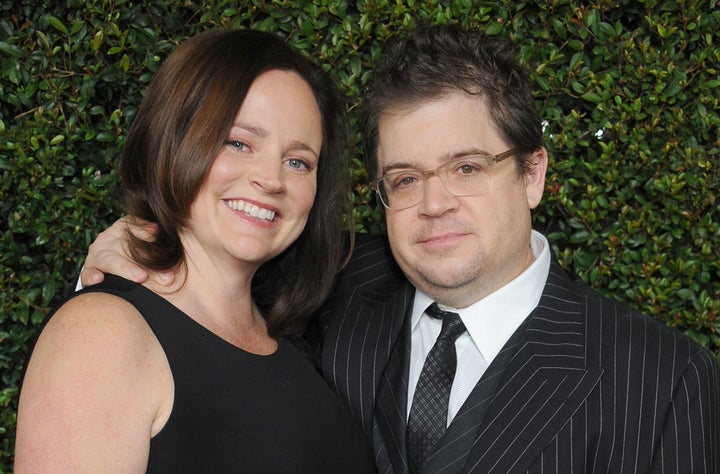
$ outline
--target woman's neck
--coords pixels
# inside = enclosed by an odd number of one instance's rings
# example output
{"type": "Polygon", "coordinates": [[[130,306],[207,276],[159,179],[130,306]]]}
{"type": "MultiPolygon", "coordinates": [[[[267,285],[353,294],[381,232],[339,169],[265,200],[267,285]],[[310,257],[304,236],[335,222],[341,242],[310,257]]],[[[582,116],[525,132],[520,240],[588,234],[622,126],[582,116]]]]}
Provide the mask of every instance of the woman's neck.
{"type": "Polygon", "coordinates": [[[194,259],[188,255],[177,274],[175,283],[169,288],[151,282],[145,286],[160,295],[204,327],[226,341],[248,352],[263,355],[271,354],[277,347],[277,342],[268,335],[265,319],[253,300],[251,292],[253,277],[257,268],[240,262],[225,261],[218,264],[207,259],[194,259]]]}

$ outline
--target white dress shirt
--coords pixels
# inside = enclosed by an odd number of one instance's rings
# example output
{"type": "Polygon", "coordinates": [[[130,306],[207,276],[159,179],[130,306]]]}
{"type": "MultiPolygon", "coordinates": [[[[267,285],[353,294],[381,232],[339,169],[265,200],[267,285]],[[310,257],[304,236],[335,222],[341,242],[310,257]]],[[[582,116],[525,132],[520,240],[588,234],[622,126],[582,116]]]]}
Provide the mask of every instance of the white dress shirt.
{"type": "MultiPolygon", "coordinates": [[[[457,369],[450,395],[448,411],[448,426],[487,368],[511,336],[538,304],[548,276],[550,263],[549,243],[543,235],[533,230],[531,237],[531,247],[535,260],[524,272],[503,287],[479,301],[468,307],[460,310],[441,305],[441,309],[458,313],[467,329],[456,341],[457,361],[457,369]]],[[[433,346],[441,330],[442,321],[431,317],[423,312],[434,301],[422,292],[416,291],[411,319],[411,352],[408,387],[408,398],[407,413],[409,414],[415,389],[426,357],[433,346]]]]}

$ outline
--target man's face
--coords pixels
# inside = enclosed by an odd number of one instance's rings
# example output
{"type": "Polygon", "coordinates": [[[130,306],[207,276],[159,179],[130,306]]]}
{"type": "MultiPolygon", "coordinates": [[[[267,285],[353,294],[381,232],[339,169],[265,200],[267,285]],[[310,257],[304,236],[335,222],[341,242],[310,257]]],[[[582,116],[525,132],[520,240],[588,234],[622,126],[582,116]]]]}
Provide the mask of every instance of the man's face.
{"type": "MultiPolygon", "coordinates": [[[[528,176],[520,176],[513,156],[491,167],[491,187],[481,196],[457,197],[448,192],[437,176],[426,179],[423,198],[416,206],[397,211],[387,209],[386,216],[388,235],[394,257],[415,287],[442,303],[459,308],[468,306],[498,289],[519,275],[533,260],[530,244],[531,221],[530,212],[541,200],[548,155],[542,147],[529,158],[532,163],[528,176]]],[[[390,111],[382,116],[379,125],[378,165],[380,175],[398,167],[424,170],[436,168],[454,157],[470,152],[494,155],[504,152],[510,148],[500,137],[482,98],[458,92],[408,108],[390,111]]]]}

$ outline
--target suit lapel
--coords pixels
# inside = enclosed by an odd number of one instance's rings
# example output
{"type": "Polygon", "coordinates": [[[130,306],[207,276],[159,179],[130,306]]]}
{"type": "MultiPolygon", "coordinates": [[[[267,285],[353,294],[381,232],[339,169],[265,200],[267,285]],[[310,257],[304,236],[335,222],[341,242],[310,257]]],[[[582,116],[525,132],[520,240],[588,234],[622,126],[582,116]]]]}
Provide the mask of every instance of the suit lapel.
{"type": "Polygon", "coordinates": [[[468,453],[472,450],[479,429],[483,421],[489,406],[499,386],[508,365],[520,345],[521,332],[517,332],[502,349],[487,369],[456,415],[440,441],[438,450],[431,458],[425,471],[429,473],[458,472],[465,464],[468,458],[468,453]]]}
{"type": "Polygon", "coordinates": [[[408,472],[406,449],[406,431],[407,409],[408,378],[410,355],[409,339],[410,325],[410,319],[409,314],[412,306],[408,306],[401,331],[391,352],[385,369],[378,385],[374,416],[373,441],[376,454],[385,450],[394,473],[398,474],[408,472]]]}
{"type": "Polygon", "coordinates": [[[562,270],[553,261],[545,289],[538,306],[529,317],[517,339],[520,345],[510,361],[484,418],[466,465],[466,472],[525,472],[581,404],[599,380],[601,371],[597,365],[588,366],[586,358],[585,325],[581,295],[576,292],[562,270]]]}

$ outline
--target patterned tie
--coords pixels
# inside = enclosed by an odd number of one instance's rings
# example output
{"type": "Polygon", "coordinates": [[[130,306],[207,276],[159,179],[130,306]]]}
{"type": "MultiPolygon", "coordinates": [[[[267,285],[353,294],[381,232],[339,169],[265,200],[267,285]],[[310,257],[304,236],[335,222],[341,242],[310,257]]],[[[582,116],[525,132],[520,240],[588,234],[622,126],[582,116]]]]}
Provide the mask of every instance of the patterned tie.
{"type": "Polygon", "coordinates": [[[425,361],[414,394],[408,421],[407,432],[409,465],[411,473],[419,472],[433,452],[438,442],[446,430],[449,398],[451,388],[455,375],[457,362],[455,346],[455,341],[466,329],[457,313],[442,311],[434,302],[425,312],[430,316],[443,321],[440,334],[425,361]]]}

